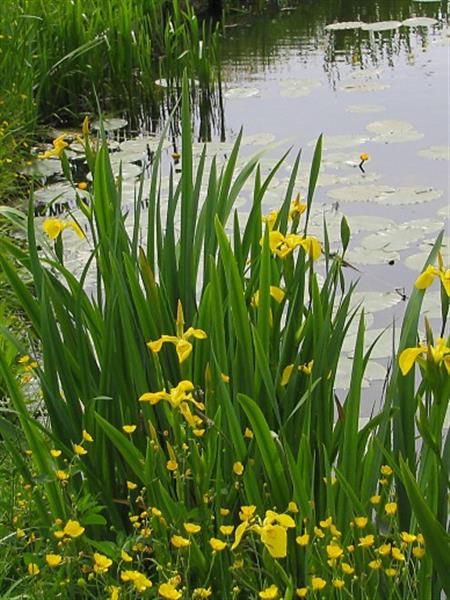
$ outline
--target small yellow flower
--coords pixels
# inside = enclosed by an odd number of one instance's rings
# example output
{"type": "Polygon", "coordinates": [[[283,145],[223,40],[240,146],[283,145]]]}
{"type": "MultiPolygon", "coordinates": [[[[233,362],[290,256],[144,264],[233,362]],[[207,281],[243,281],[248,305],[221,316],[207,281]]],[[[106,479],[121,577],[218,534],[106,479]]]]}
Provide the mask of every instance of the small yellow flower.
{"type": "Polygon", "coordinates": [[[172,472],[177,470],[178,468],[178,464],[176,460],[172,460],[172,459],[167,461],[166,466],[167,470],[172,471],[172,472]]]}
{"type": "Polygon", "coordinates": [[[355,517],[354,520],[355,525],[359,528],[363,529],[367,525],[368,521],[368,518],[366,517],[355,517]]]}
{"type": "Polygon", "coordinates": [[[40,570],[39,566],[35,563],[29,563],[28,566],[28,573],[33,576],[39,574],[40,570]]]}
{"type": "Polygon", "coordinates": [[[46,558],[47,565],[50,567],[56,567],[61,564],[62,560],[61,556],[57,554],[47,554],[45,558],[46,558]]]}
{"type": "Polygon", "coordinates": [[[220,508],[220,512],[219,510],[221,516],[228,516],[230,514],[230,510],[226,508],[220,508]]]}
{"type": "Polygon", "coordinates": [[[19,527],[16,531],[16,536],[19,540],[20,539],[26,536],[26,534],[24,530],[20,528],[19,527]]]}
{"type": "Polygon", "coordinates": [[[81,445],[77,444],[73,444],[73,449],[75,454],[79,456],[85,455],[87,454],[87,450],[81,445]]]}
{"type": "Polygon", "coordinates": [[[397,511],[397,503],[395,502],[390,502],[385,505],[385,512],[389,515],[395,515],[397,511]]]}
{"type": "Polygon", "coordinates": [[[338,589],[343,588],[345,585],[345,581],[341,579],[333,579],[332,582],[333,586],[338,589]]]}
{"type": "Polygon", "coordinates": [[[234,526],[232,525],[223,525],[219,527],[220,532],[224,535],[228,536],[232,534],[234,530],[234,526]]]}
{"type": "Polygon", "coordinates": [[[290,501],[288,504],[288,506],[287,511],[295,514],[299,512],[299,509],[297,503],[294,501],[290,501]]]}
{"type": "Polygon", "coordinates": [[[55,473],[57,479],[63,482],[67,481],[69,478],[69,476],[67,472],[63,470],[56,470],[55,473]]]}
{"type": "Polygon", "coordinates": [[[61,450],[53,449],[51,449],[50,452],[51,456],[55,458],[58,458],[61,454],[62,453],[61,450]]]}
{"type": "Polygon", "coordinates": [[[278,588],[276,585],[271,585],[271,586],[259,592],[259,597],[266,600],[275,600],[279,597],[279,593],[278,588]]]}
{"type": "Polygon", "coordinates": [[[27,364],[31,359],[29,355],[24,355],[17,361],[21,364],[27,364]]]}
{"type": "Polygon", "coordinates": [[[339,545],[335,544],[330,544],[326,546],[326,549],[328,557],[328,558],[332,559],[336,559],[340,557],[343,553],[343,550],[339,545]]]}
{"type": "Polygon", "coordinates": [[[391,551],[391,544],[383,544],[379,547],[378,547],[377,551],[380,555],[385,556],[389,555],[391,551]]]}
{"type": "Polygon", "coordinates": [[[400,534],[401,540],[407,544],[409,544],[414,542],[417,540],[417,536],[409,533],[405,531],[404,531],[400,534]]]}
{"type": "Polygon", "coordinates": [[[393,547],[391,552],[393,559],[398,561],[403,562],[405,561],[405,556],[398,548],[394,547],[393,547]]]}
{"type": "Polygon", "coordinates": [[[352,575],[353,574],[355,570],[350,564],[343,562],[341,565],[342,570],[345,574],[350,575],[352,575]]]}
{"type": "Polygon", "coordinates": [[[241,462],[235,462],[233,465],[233,471],[235,475],[241,476],[242,475],[244,471],[244,467],[241,462]]]}
{"type": "Polygon", "coordinates": [[[296,593],[297,597],[304,598],[307,596],[308,592],[308,588],[304,587],[300,588],[296,588],[296,593]]]}
{"type": "Polygon", "coordinates": [[[180,548],[184,548],[189,546],[191,542],[190,541],[190,540],[183,537],[179,535],[173,535],[171,538],[171,542],[173,546],[180,549],[180,548]]]}
{"type": "Polygon", "coordinates": [[[132,562],[133,558],[124,550],[122,548],[121,553],[121,557],[122,561],[127,562],[132,562]]]}
{"type": "Polygon", "coordinates": [[[323,529],[329,528],[332,523],[332,518],[331,516],[324,520],[319,521],[320,527],[325,528],[323,529]]]}
{"type": "Polygon", "coordinates": [[[205,599],[211,597],[212,595],[212,591],[211,587],[206,588],[202,587],[198,588],[195,588],[193,592],[193,598],[205,599]]]}
{"type": "Polygon", "coordinates": [[[314,528],[314,532],[315,536],[319,538],[323,538],[325,537],[325,533],[319,527],[315,526],[314,528]]]}
{"type": "Polygon", "coordinates": [[[122,581],[127,582],[132,582],[136,590],[140,592],[144,592],[148,588],[152,587],[152,582],[142,574],[137,571],[132,571],[126,570],[121,573],[121,577],[122,581]]]}
{"type": "Polygon", "coordinates": [[[93,569],[96,573],[100,574],[107,573],[113,561],[106,556],[102,554],[98,553],[94,553],[93,557],[94,559],[94,564],[93,569]]]}
{"type": "Polygon", "coordinates": [[[256,506],[254,505],[245,505],[240,507],[239,518],[240,516],[241,521],[247,521],[251,519],[253,517],[256,510],[256,506]]]}
{"type": "Polygon", "coordinates": [[[170,583],[164,583],[159,586],[158,591],[159,595],[168,600],[177,600],[182,597],[182,593],[176,589],[176,587],[170,583]]]}
{"type": "Polygon", "coordinates": [[[370,501],[373,505],[378,505],[381,501],[381,496],[379,495],[373,495],[375,496],[371,496],[370,501]]]}
{"type": "Polygon", "coordinates": [[[203,437],[205,433],[206,430],[204,429],[200,429],[196,428],[192,430],[192,433],[197,437],[203,437]]]}
{"type": "Polygon", "coordinates": [[[227,547],[227,543],[217,538],[212,538],[208,541],[212,549],[219,552],[222,551],[227,547]]]}
{"type": "Polygon", "coordinates": [[[95,442],[92,436],[85,430],[83,430],[82,434],[83,440],[89,443],[95,442]]]}
{"type": "Polygon", "coordinates": [[[79,226],[75,221],[63,221],[59,219],[55,218],[49,218],[44,220],[43,227],[44,231],[48,236],[52,240],[56,240],[58,237],[65,229],[70,228],[73,230],[80,239],[84,239],[85,235],[79,226]]]}
{"type": "Polygon", "coordinates": [[[425,550],[424,548],[420,546],[417,546],[412,549],[413,556],[414,555],[416,558],[421,559],[425,554],[425,550]]]}
{"type": "Polygon", "coordinates": [[[120,596],[120,588],[121,587],[112,585],[106,587],[106,591],[110,594],[109,599],[110,600],[119,600],[120,596]]]}
{"type": "Polygon", "coordinates": [[[369,568],[376,570],[380,569],[382,566],[382,561],[379,559],[375,559],[377,560],[373,560],[368,563],[369,568]]]}
{"type": "Polygon", "coordinates": [[[122,428],[123,431],[128,434],[133,434],[136,429],[137,426],[135,425],[123,425],[122,428]]]}
{"type": "Polygon", "coordinates": [[[385,572],[388,577],[395,577],[397,573],[397,570],[393,568],[389,568],[385,569],[385,572]]]}
{"type": "Polygon", "coordinates": [[[302,534],[304,535],[298,535],[295,539],[295,540],[299,546],[307,546],[309,543],[309,534],[307,533],[302,534]]]}
{"type": "Polygon", "coordinates": [[[314,591],[318,591],[323,590],[326,586],[327,584],[326,580],[323,579],[319,577],[312,577],[311,582],[311,586],[314,591]]]}
{"type": "Polygon", "coordinates": [[[127,489],[129,490],[133,490],[137,488],[139,486],[135,483],[127,480],[126,485],[127,483],[127,489]]]}
{"type": "Polygon", "coordinates": [[[244,433],[244,437],[248,439],[252,439],[254,436],[254,434],[252,430],[247,427],[246,426],[244,433]]]}
{"type": "Polygon", "coordinates": [[[365,153],[361,153],[360,155],[360,159],[363,163],[364,162],[368,161],[370,157],[369,158],[369,154],[365,153]]]}
{"type": "Polygon", "coordinates": [[[190,534],[196,534],[200,532],[201,530],[201,526],[197,524],[193,523],[184,523],[183,525],[186,532],[190,534]]]}
{"type": "Polygon", "coordinates": [[[359,542],[358,546],[363,548],[367,548],[373,545],[375,540],[374,535],[371,534],[366,536],[359,538],[359,542]]]}
{"type": "Polygon", "coordinates": [[[384,476],[388,476],[392,475],[393,471],[391,467],[387,465],[383,465],[380,469],[381,474],[384,476]]]}
{"type": "Polygon", "coordinates": [[[85,528],[81,526],[79,522],[75,520],[68,520],[64,528],[64,534],[73,538],[76,538],[80,536],[84,533],[85,529],[85,528]]]}

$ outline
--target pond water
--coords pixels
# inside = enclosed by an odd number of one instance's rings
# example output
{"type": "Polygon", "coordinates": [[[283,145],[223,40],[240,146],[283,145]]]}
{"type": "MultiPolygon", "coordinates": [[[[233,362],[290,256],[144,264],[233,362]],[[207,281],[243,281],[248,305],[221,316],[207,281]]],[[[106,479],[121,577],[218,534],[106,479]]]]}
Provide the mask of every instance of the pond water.
{"type": "MultiPolygon", "coordinates": [[[[298,193],[305,195],[314,142],[320,134],[324,134],[323,164],[316,193],[312,232],[321,236],[323,214],[327,216],[332,243],[338,245],[340,217],[344,214],[348,217],[353,236],[347,260],[358,270],[347,269],[349,276],[360,278],[358,299],[366,298],[370,330],[369,341],[404,310],[403,294],[408,294],[439,231],[446,229],[443,251],[446,264],[450,264],[449,233],[449,51],[448,2],[404,0],[374,0],[370,3],[345,0],[305,1],[300,6],[275,11],[259,18],[248,17],[229,22],[222,39],[223,110],[216,114],[207,130],[211,140],[208,153],[226,156],[240,129],[244,125],[243,156],[264,150],[263,172],[268,172],[287,147],[293,146],[294,150],[269,189],[265,203],[267,211],[277,208],[281,203],[296,150],[303,148],[301,171],[298,180],[298,193]],[[362,172],[357,165],[362,151],[370,156],[362,172]]],[[[116,167],[123,161],[128,193],[132,201],[135,178],[140,169],[132,162],[145,153],[146,139],[138,138],[119,143],[113,157],[116,167]]],[[[366,385],[384,379],[386,358],[391,355],[392,341],[388,332],[374,354],[376,359],[369,369],[366,385]]],[[[426,296],[425,309],[431,318],[439,317],[438,289],[436,285],[426,296]]],[[[250,209],[251,188],[249,184],[237,202],[244,217],[250,209]]],[[[69,192],[50,186],[40,194],[44,202],[61,190],[64,196],[69,192]]],[[[341,386],[345,387],[350,361],[343,357],[341,386]]],[[[195,124],[195,133],[200,143],[205,130],[205,123],[195,124]]],[[[354,338],[350,337],[345,349],[350,357],[354,338]]],[[[169,157],[174,148],[168,142],[165,153],[169,157]]]]}

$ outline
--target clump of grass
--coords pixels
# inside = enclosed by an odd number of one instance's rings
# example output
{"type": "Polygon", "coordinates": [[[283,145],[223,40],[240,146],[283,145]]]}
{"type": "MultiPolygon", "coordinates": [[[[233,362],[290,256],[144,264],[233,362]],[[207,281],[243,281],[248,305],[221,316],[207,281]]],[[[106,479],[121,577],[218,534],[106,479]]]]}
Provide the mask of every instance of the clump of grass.
{"type": "MultiPolygon", "coordinates": [[[[16,343],[25,370],[39,384],[46,418],[32,418],[22,387],[0,353],[0,370],[20,425],[12,430],[0,418],[0,430],[29,494],[20,510],[33,505],[33,521],[17,509],[18,543],[30,545],[21,570],[38,594],[50,576],[58,572],[57,585],[67,586],[68,598],[120,593],[175,598],[189,597],[260,598],[326,597],[387,598],[435,597],[448,586],[447,511],[441,503],[448,481],[445,469],[450,441],[443,439],[443,420],[450,394],[447,377],[448,341],[437,360],[431,350],[431,333],[421,357],[423,377],[417,388],[412,370],[405,373],[395,360],[384,409],[360,430],[359,421],[363,374],[371,352],[364,353],[364,314],[349,310],[353,286],[346,287],[342,266],[350,234],[346,220],[342,221],[342,252],[330,261],[326,225],[322,242],[308,235],[308,222],[321,160],[321,137],[316,145],[306,198],[300,201],[293,186],[301,163],[298,155],[279,212],[262,215],[263,196],[284,157],[263,180],[256,157],[236,172],[241,135],[220,172],[214,160],[203,196],[205,153],[193,165],[188,80],[183,78],[181,178],[164,199],[159,190],[161,149],[155,154],[145,224],[141,229],[141,191],[137,198],[130,235],[122,212],[120,183],[113,178],[106,143],[95,152],[85,127],[82,140],[94,181],[89,205],[80,203],[86,226],[51,218],[44,223],[45,234],[35,231],[32,199],[27,220],[28,251],[2,239],[0,265],[29,319],[38,347],[16,343]],[[343,340],[355,317],[359,322],[349,392],[336,412],[334,381],[343,340]],[[64,238],[78,233],[93,250],[80,279],[64,266],[64,238]],[[242,223],[233,205],[248,178],[254,177],[253,205],[247,221],[242,223]],[[12,266],[15,259],[33,276],[33,290],[26,287],[12,266]],[[414,447],[416,415],[423,441],[420,453],[414,447]],[[94,272],[96,291],[88,293],[84,285],[94,272]],[[167,200],[167,219],[162,223],[160,205],[167,200]],[[319,285],[317,265],[321,264],[325,280],[319,285]]],[[[400,357],[415,346],[423,289],[416,289],[408,303],[399,348],[400,357]]],[[[442,235],[430,254],[429,263],[435,263],[442,235]]]]}

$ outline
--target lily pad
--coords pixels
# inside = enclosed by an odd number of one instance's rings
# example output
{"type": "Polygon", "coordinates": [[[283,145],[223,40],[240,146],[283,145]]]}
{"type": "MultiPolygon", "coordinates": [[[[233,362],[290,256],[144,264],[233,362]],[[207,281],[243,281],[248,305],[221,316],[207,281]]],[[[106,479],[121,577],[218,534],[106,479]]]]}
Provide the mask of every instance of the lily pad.
{"type": "Polygon", "coordinates": [[[438,24],[438,20],[428,17],[413,17],[403,21],[401,25],[408,27],[429,27],[438,24]]]}
{"type": "Polygon", "coordinates": [[[362,104],[360,105],[351,105],[346,108],[346,111],[357,114],[365,114],[382,112],[386,110],[385,106],[373,104],[362,104]]]}
{"type": "Polygon", "coordinates": [[[351,309],[355,308],[361,303],[367,313],[372,313],[382,311],[397,305],[397,304],[401,302],[401,296],[395,292],[365,291],[357,291],[353,293],[351,300],[351,309]]]}
{"type": "MultiPolygon", "coordinates": [[[[128,123],[125,119],[121,118],[106,118],[102,121],[105,131],[109,132],[118,130],[126,127],[128,123]]],[[[97,120],[92,123],[92,130],[100,130],[100,121],[97,120]]]]}
{"type": "Polygon", "coordinates": [[[351,186],[330,190],[327,195],[336,200],[344,202],[375,202],[387,205],[398,205],[413,204],[429,202],[443,196],[443,191],[435,189],[431,187],[419,187],[407,186],[395,188],[383,185],[360,185],[358,186],[351,186]]]}
{"type": "Polygon", "coordinates": [[[430,146],[430,147],[419,150],[418,154],[423,157],[434,160],[450,160],[450,146],[430,146]]]}
{"type": "Polygon", "coordinates": [[[437,214],[445,218],[450,218],[450,208],[447,204],[439,209],[437,214]]]}
{"type": "Polygon", "coordinates": [[[288,97],[292,98],[303,97],[311,94],[314,89],[316,89],[322,85],[320,81],[315,80],[303,79],[297,80],[284,80],[280,82],[280,95],[284,97],[288,97]]]}
{"type": "MultiPolygon", "coordinates": [[[[354,147],[365,143],[369,140],[369,136],[362,134],[349,135],[343,134],[345,135],[338,135],[324,136],[323,143],[323,148],[326,150],[330,149],[330,150],[354,147]]],[[[316,141],[317,140],[313,140],[307,145],[311,146],[315,145],[316,141]]]]}
{"type": "Polygon", "coordinates": [[[346,259],[350,264],[361,265],[386,265],[395,263],[400,260],[400,256],[397,251],[378,249],[380,250],[371,250],[361,247],[355,247],[348,251],[346,255],[346,259]]]}
{"type": "Polygon", "coordinates": [[[381,68],[371,69],[364,68],[360,68],[352,71],[348,77],[351,79],[365,80],[370,79],[378,79],[382,75],[383,71],[381,68]]]}
{"type": "Polygon", "coordinates": [[[345,30],[358,29],[362,27],[365,23],[364,22],[356,21],[349,21],[347,22],[341,22],[329,24],[325,26],[325,30],[328,31],[338,31],[345,30]]]}
{"type": "Polygon", "coordinates": [[[408,268],[415,271],[418,275],[429,255],[429,251],[427,252],[423,252],[415,254],[409,256],[405,259],[403,264],[408,268]]]}
{"type": "Polygon", "coordinates": [[[365,31],[375,31],[373,32],[385,31],[399,28],[403,24],[399,21],[391,20],[393,21],[385,21],[370,23],[362,25],[361,29],[365,31]]]}
{"type": "Polygon", "coordinates": [[[255,146],[262,145],[266,145],[270,144],[275,141],[276,137],[273,133],[260,133],[256,134],[243,136],[241,143],[243,146],[246,145],[255,146]]]}
{"type": "MultiPolygon", "coordinates": [[[[353,365],[353,360],[349,357],[343,354],[339,362],[336,376],[334,384],[334,387],[338,389],[348,389],[350,384],[353,365]]],[[[362,387],[365,388],[369,387],[372,381],[383,380],[386,378],[387,372],[386,368],[374,361],[369,361],[366,368],[362,382],[362,387]]]]}
{"type": "Polygon", "coordinates": [[[224,93],[224,97],[228,99],[242,99],[260,96],[260,90],[256,88],[235,87],[237,88],[230,88],[224,93]]]}
{"type": "MultiPolygon", "coordinates": [[[[373,343],[377,340],[373,349],[370,355],[371,359],[376,359],[391,358],[393,354],[393,328],[389,327],[383,329],[379,328],[375,329],[367,329],[365,333],[364,344],[364,351],[366,352],[373,343]]],[[[353,334],[347,335],[342,346],[342,351],[347,353],[349,357],[353,357],[357,336],[356,332],[353,334]]],[[[399,334],[399,329],[395,330],[396,334],[395,345],[397,345],[399,334]]]]}
{"type": "Polygon", "coordinates": [[[41,178],[46,179],[55,175],[62,173],[62,169],[60,160],[55,158],[56,159],[43,159],[45,160],[38,159],[21,171],[22,174],[29,176],[37,177],[41,178]]]}
{"type": "Polygon", "coordinates": [[[371,92],[385,90],[390,88],[390,85],[386,83],[376,82],[372,82],[361,82],[347,83],[340,87],[340,90],[346,92],[371,92]]]}
{"type": "Polygon", "coordinates": [[[383,120],[379,121],[375,121],[367,125],[366,129],[371,132],[379,134],[375,137],[371,141],[383,143],[398,143],[410,141],[415,141],[422,138],[423,134],[417,132],[412,124],[405,121],[391,120],[383,120]]]}

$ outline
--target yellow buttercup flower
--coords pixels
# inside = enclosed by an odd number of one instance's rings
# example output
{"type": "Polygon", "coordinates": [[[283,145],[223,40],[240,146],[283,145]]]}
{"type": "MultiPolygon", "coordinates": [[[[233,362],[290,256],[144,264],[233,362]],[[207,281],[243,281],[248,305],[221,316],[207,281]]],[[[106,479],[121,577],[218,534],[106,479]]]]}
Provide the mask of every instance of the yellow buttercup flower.
{"type": "Polygon", "coordinates": [[[102,554],[98,553],[94,553],[93,557],[94,561],[93,569],[95,573],[101,574],[106,573],[109,569],[113,561],[106,556],[102,554]]]}
{"type": "Polygon", "coordinates": [[[187,547],[191,544],[190,540],[183,537],[179,535],[173,535],[170,540],[172,545],[176,548],[178,548],[178,549],[187,547]]]}
{"type": "Polygon", "coordinates": [[[383,465],[380,469],[381,474],[385,476],[387,476],[392,475],[393,471],[391,467],[387,465],[383,465]]]}
{"type": "Polygon", "coordinates": [[[241,506],[239,514],[241,521],[247,521],[251,519],[254,515],[256,510],[256,506],[255,505],[251,505],[245,506],[241,506]]]}
{"type": "Polygon", "coordinates": [[[404,531],[400,534],[401,540],[407,544],[409,544],[414,542],[417,540],[417,536],[413,534],[411,534],[405,531],[404,531]]]}
{"type": "Polygon", "coordinates": [[[234,526],[232,525],[223,525],[219,527],[220,532],[224,535],[228,536],[232,534],[234,530],[234,526]]]}
{"type": "Polygon", "coordinates": [[[182,597],[182,593],[176,589],[176,587],[170,583],[164,583],[159,586],[158,591],[159,595],[168,600],[177,600],[182,597]]]}
{"type": "Polygon", "coordinates": [[[412,548],[412,552],[415,557],[421,559],[425,554],[425,550],[423,547],[419,546],[412,548]]]}
{"type": "Polygon", "coordinates": [[[271,586],[259,592],[259,597],[266,600],[275,600],[279,597],[279,593],[278,588],[276,585],[271,585],[271,586]]]}
{"type": "Polygon", "coordinates": [[[83,440],[89,443],[95,442],[92,436],[85,430],[83,430],[82,434],[83,440]]]}
{"type": "Polygon", "coordinates": [[[233,473],[239,476],[241,476],[242,475],[244,471],[244,467],[241,462],[235,462],[233,465],[233,473]]]}
{"type": "Polygon", "coordinates": [[[253,431],[247,427],[246,426],[244,433],[244,437],[248,439],[253,439],[254,435],[253,431]]]}
{"type": "Polygon", "coordinates": [[[214,551],[222,551],[227,547],[227,543],[217,538],[212,538],[208,541],[211,547],[214,551]]]}
{"type": "Polygon", "coordinates": [[[201,530],[201,526],[197,524],[193,523],[184,523],[183,526],[187,533],[192,534],[196,534],[200,532],[201,530]]]}
{"type": "Polygon", "coordinates": [[[35,563],[29,563],[27,568],[29,575],[33,575],[32,576],[39,574],[40,570],[39,566],[35,563]]]}
{"type": "Polygon", "coordinates": [[[326,580],[323,579],[319,577],[312,577],[311,582],[311,586],[314,591],[318,591],[323,590],[326,586],[327,584],[326,580]]]}
{"type": "Polygon", "coordinates": [[[375,541],[374,535],[371,534],[366,536],[359,538],[359,542],[358,546],[360,547],[365,548],[369,547],[373,545],[375,541]]]}
{"type": "Polygon", "coordinates": [[[193,592],[193,598],[204,599],[208,598],[212,596],[212,591],[211,587],[206,588],[202,587],[198,587],[200,588],[195,588],[193,592]]]}
{"type": "Polygon", "coordinates": [[[351,575],[354,573],[355,569],[349,564],[345,562],[344,561],[341,565],[342,570],[345,574],[350,575],[351,575]]]}
{"type": "Polygon", "coordinates": [[[184,319],[182,306],[180,301],[178,301],[177,318],[176,326],[177,326],[177,336],[167,335],[163,335],[157,340],[149,342],[146,344],[153,353],[157,353],[161,350],[163,343],[174,343],[180,365],[190,356],[193,348],[192,344],[188,340],[193,337],[193,338],[202,340],[207,338],[206,332],[201,329],[197,329],[190,327],[184,332],[184,319]]]}
{"type": "Polygon", "coordinates": [[[137,484],[131,481],[127,481],[126,483],[127,485],[127,489],[129,490],[133,490],[137,488],[138,486],[137,484]]]}
{"type": "Polygon", "coordinates": [[[287,511],[295,514],[299,512],[299,509],[297,503],[294,501],[290,501],[288,504],[287,511]]]}
{"type": "MultiPolygon", "coordinates": [[[[226,508],[220,508],[220,512],[219,510],[221,516],[228,516],[230,514],[230,510],[226,508]]],[[[242,506],[241,509],[242,511],[242,506]]]]}
{"type": "Polygon", "coordinates": [[[304,587],[300,588],[296,588],[296,593],[297,597],[303,598],[307,597],[308,592],[308,588],[304,587]]]}
{"type": "Polygon", "coordinates": [[[385,512],[389,515],[395,515],[397,511],[397,503],[395,502],[390,502],[385,505],[385,512]]]}
{"type": "Polygon", "coordinates": [[[119,600],[120,596],[120,589],[122,589],[118,586],[111,585],[106,587],[106,591],[110,594],[109,599],[110,600],[119,600]]]}
{"type": "Polygon", "coordinates": [[[47,554],[45,558],[48,566],[53,568],[58,566],[60,565],[62,561],[62,557],[60,555],[56,554],[47,554]]]}
{"type": "Polygon", "coordinates": [[[389,568],[385,569],[385,572],[388,577],[395,577],[397,574],[397,570],[393,568],[389,568]]]}
{"type": "Polygon", "coordinates": [[[368,521],[368,518],[366,517],[355,517],[354,520],[355,525],[359,528],[363,529],[367,525],[368,521]]]}
{"type": "Polygon", "coordinates": [[[330,515],[327,519],[319,521],[319,523],[320,527],[325,529],[330,527],[332,523],[332,518],[330,515]]]}
{"type": "Polygon", "coordinates": [[[377,551],[380,555],[385,556],[389,555],[391,551],[391,544],[382,544],[382,545],[378,547],[377,551]]]}
{"type": "Polygon", "coordinates": [[[329,559],[336,559],[343,555],[343,550],[339,545],[335,544],[330,544],[326,546],[326,548],[327,554],[329,559]]]}
{"type": "Polygon", "coordinates": [[[87,450],[81,445],[77,444],[73,444],[73,449],[75,454],[79,456],[85,455],[87,454],[87,450]]]}
{"type": "Polygon", "coordinates": [[[62,482],[68,481],[67,480],[69,479],[69,475],[66,471],[62,470],[56,470],[55,472],[56,478],[62,482]]]}
{"type": "Polygon", "coordinates": [[[121,552],[121,557],[122,561],[127,562],[132,562],[133,560],[132,556],[129,555],[126,551],[122,549],[121,552]]]}
{"type": "Polygon", "coordinates": [[[376,570],[380,569],[382,566],[382,561],[379,559],[375,559],[377,560],[373,560],[368,563],[369,568],[376,570]]]}
{"type": "Polygon", "coordinates": [[[393,559],[398,561],[403,562],[405,561],[405,556],[398,548],[394,547],[393,547],[391,552],[393,559]]]}
{"type": "Polygon", "coordinates": [[[55,449],[51,449],[50,452],[51,456],[55,458],[57,458],[62,454],[61,450],[55,449]]]}
{"type": "Polygon", "coordinates": [[[344,587],[345,585],[345,581],[341,579],[333,579],[332,582],[332,584],[335,588],[340,589],[344,587]]]}
{"type": "Polygon", "coordinates": [[[134,586],[137,591],[142,592],[146,591],[148,588],[152,587],[152,582],[146,577],[142,574],[137,571],[132,571],[126,570],[121,573],[121,577],[122,581],[127,582],[132,582],[134,586]]]}
{"type": "Polygon", "coordinates": [[[301,546],[305,546],[309,543],[310,539],[310,538],[309,534],[305,533],[304,534],[296,537],[296,543],[301,546]]]}
{"type": "Polygon", "coordinates": [[[68,520],[63,530],[64,534],[73,538],[76,538],[82,535],[85,530],[85,528],[81,526],[79,522],[75,520],[68,520]]]}
{"type": "Polygon", "coordinates": [[[364,162],[368,161],[370,157],[369,158],[369,154],[365,153],[361,153],[360,155],[360,159],[363,163],[364,162]]]}
{"type": "Polygon", "coordinates": [[[46,218],[43,223],[43,229],[50,239],[56,240],[58,237],[65,229],[70,228],[74,231],[80,239],[84,239],[85,235],[79,226],[75,221],[63,221],[59,219],[55,218],[46,218]]]}
{"type": "Polygon", "coordinates": [[[371,504],[376,505],[378,505],[381,501],[381,496],[379,495],[375,495],[370,498],[370,500],[371,504]]]}
{"type": "Polygon", "coordinates": [[[136,429],[137,426],[135,425],[123,425],[122,428],[123,431],[128,434],[133,434],[136,429]]]}

